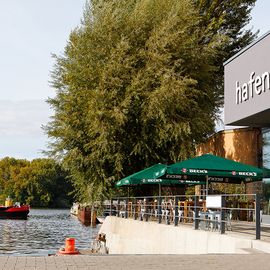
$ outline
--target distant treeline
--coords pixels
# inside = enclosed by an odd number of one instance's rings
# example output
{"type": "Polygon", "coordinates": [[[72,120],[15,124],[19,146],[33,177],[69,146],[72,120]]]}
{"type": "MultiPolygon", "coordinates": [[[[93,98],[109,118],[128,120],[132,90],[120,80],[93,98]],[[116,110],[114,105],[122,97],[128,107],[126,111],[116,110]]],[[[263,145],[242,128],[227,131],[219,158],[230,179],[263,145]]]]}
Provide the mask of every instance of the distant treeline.
{"type": "Polygon", "coordinates": [[[71,203],[71,197],[70,193],[72,190],[72,185],[68,180],[67,173],[62,170],[61,166],[51,159],[35,159],[31,161],[6,157],[0,160],[0,204],[3,204],[7,196],[10,196],[14,201],[29,204],[33,207],[68,207],[71,203]]]}

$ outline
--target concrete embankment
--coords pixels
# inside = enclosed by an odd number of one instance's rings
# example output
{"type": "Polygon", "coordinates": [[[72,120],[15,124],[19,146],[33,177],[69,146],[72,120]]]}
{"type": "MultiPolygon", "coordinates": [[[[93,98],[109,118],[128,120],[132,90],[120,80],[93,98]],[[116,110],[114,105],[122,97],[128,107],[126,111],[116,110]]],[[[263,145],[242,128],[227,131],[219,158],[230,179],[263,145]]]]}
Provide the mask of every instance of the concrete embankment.
{"type": "Polygon", "coordinates": [[[270,251],[270,243],[263,243],[262,241],[250,239],[235,235],[222,235],[217,232],[199,230],[195,230],[189,226],[181,226],[176,227],[172,225],[158,224],[154,222],[144,222],[136,220],[113,217],[107,217],[101,228],[100,233],[106,233],[106,245],[109,251],[109,254],[242,254],[249,253],[256,245],[256,249],[266,252],[270,251]]]}

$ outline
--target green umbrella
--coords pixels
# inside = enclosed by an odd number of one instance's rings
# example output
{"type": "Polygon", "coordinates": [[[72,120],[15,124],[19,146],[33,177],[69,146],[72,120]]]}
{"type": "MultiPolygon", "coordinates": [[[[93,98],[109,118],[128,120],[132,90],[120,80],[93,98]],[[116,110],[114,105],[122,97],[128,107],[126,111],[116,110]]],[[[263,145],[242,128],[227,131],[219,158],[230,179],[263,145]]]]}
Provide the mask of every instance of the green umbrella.
{"type": "Polygon", "coordinates": [[[200,184],[200,181],[197,179],[189,179],[186,177],[176,176],[170,177],[172,176],[166,174],[168,166],[163,164],[157,164],[150,167],[135,173],[124,178],[118,181],[116,184],[117,187],[126,186],[149,184],[173,185],[180,184],[200,184]]]}
{"type": "Polygon", "coordinates": [[[228,159],[223,158],[210,154],[207,154],[187,160],[168,166],[167,171],[166,177],[170,177],[179,175],[183,175],[190,178],[196,177],[197,178],[206,179],[206,182],[210,181],[213,182],[234,183],[249,182],[262,180],[263,176],[263,170],[258,168],[228,159]]]}
{"type": "Polygon", "coordinates": [[[171,177],[166,178],[165,176],[167,171],[168,166],[163,164],[157,164],[150,167],[135,173],[124,178],[118,181],[116,184],[117,187],[128,186],[133,186],[149,184],[158,184],[159,186],[159,195],[160,193],[160,186],[163,185],[169,186],[170,185],[197,184],[201,184],[203,183],[198,180],[194,179],[185,179],[181,176],[171,177]]]}
{"type": "Polygon", "coordinates": [[[267,168],[263,168],[263,177],[266,178],[270,178],[270,169],[267,168]]]}
{"type": "Polygon", "coordinates": [[[165,174],[166,173],[167,165],[161,164],[157,164],[150,167],[135,173],[124,178],[118,181],[116,184],[117,187],[131,185],[148,184],[159,183],[159,178],[165,174]]]}

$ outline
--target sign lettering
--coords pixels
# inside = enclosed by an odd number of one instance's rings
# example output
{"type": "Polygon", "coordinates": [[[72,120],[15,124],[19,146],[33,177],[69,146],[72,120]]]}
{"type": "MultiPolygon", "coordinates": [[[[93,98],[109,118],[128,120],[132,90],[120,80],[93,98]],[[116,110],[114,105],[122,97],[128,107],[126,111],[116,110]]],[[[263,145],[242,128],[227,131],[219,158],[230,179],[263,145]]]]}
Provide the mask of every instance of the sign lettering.
{"type": "Polygon", "coordinates": [[[255,77],[255,72],[251,72],[249,81],[247,83],[243,83],[241,87],[239,81],[236,81],[236,104],[238,104],[246,101],[254,97],[254,92],[256,95],[260,95],[264,92],[265,92],[270,89],[270,73],[268,72],[264,72],[260,77],[259,75],[255,77]]]}

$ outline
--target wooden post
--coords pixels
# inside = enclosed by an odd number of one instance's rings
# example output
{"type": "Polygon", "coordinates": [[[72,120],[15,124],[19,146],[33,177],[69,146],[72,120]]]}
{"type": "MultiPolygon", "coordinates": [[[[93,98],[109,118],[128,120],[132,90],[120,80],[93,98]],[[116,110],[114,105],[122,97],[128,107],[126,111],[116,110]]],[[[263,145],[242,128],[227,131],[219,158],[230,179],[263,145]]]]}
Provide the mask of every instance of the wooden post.
{"type": "Polygon", "coordinates": [[[92,206],[91,215],[91,227],[95,228],[96,226],[96,218],[97,216],[96,211],[94,207],[95,206],[92,206]]]}
{"type": "Polygon", "coordinates": [[[132,201],[131,201],[129,202],[128,203],[128,217],[131,218],[132,218],[132,214],[133,212],[132,211],[133,207],[132,209],[133,205],[132,201]]]}

